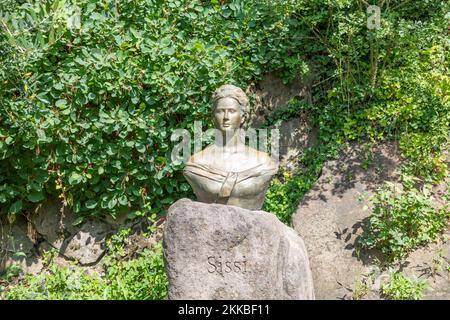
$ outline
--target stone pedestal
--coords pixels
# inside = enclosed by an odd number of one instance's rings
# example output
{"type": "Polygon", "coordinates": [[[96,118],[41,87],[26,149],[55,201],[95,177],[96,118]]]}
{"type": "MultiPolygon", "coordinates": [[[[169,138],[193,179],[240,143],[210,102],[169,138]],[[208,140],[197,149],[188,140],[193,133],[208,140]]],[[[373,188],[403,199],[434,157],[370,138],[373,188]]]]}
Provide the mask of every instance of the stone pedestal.
{"type": "Polygon", "coordinates": [[[272,214],[262,211],[252,211],[233,206],[195,202],[182,198],[170,207],[164,232],[164,253],[166,269],[169,279],[169,299],[314,299],[314,294],[311,271],[304,243],[294,230],[284,225],[272,214]]]}

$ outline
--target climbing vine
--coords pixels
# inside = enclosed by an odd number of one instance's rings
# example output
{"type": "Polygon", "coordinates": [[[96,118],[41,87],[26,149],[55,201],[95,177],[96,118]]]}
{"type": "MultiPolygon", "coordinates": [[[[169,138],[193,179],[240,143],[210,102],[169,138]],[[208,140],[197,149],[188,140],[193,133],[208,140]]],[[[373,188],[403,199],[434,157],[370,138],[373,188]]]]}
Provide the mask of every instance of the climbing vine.
{"type": "Polygon", "coordinates": [[[209,120],[209,96],[222,83],[231,83],[244,87],[254,84],[265,72],[276,71],[287,83],[305,75],[311,78],[312,103],[300,106],[320,128],[320,144],[333,147],[346,141],[364,138],[374,140],[399,139],[405,156],[410,160],[409,173],[434,182],[446,176],[447,170],[443,155],[449,143],[449,84],[447,26],[448,3],[436,0],[407,2],[395,1],[373,1],[382,12],[379,29],[367,28],[367,2],[344,0],[243,1],[125,0],[62,0],[22,1],[4,0],[0,7],[0,214],[13,215],[29,211],[36,204],[50,198],[60,198],[80,216],[80,223],[85,216],[115,215],[125,208],[131,217],[161,213],[178,198],[191,195],[192,191],[180,173],[181,166],[170,162],[171,134],[176,127],[192,130],[194,120],[209,120]]]}

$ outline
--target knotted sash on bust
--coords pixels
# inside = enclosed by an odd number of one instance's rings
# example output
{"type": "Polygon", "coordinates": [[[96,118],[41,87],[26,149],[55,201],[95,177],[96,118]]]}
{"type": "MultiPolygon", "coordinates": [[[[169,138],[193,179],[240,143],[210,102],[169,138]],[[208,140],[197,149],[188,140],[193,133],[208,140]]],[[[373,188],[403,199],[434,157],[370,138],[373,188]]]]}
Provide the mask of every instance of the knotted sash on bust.
{"type": "Polygon", "coordinates": [[[218,169],[205,165],[188,162],[184,170],[190,173],[207,178],[222,184],[220,191],[217,198],[229,198],[236,184],[253,177],[261,176],[267,174],[273,175],[278,170],[273,168],[265,169],[261,169],[265,164],[260,164],[256,166],[246,170],[238,172],[231,172],[218,169]]]}

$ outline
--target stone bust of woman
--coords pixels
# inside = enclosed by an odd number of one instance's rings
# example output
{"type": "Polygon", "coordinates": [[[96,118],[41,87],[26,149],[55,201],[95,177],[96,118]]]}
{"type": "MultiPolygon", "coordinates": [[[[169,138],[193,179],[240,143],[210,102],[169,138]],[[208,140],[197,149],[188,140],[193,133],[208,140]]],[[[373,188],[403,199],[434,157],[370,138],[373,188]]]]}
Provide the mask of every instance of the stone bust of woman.
{"type": "Polygon", "coordinates": [[[248,119],[248,98],[242,89],[232,85],[223,85],[214,92],[212,99],[212,116],[217,133],[215,143],[207,147],[203,150],[191,156],[184,170],[184,175],[196,194],[198,201],[208,203],[216,203],[232,205],[252,210],[259,210],[263,204],[265,195],[271,178],[278,170],[278,162],[273,160],[267,153],[259,151],[245,145],[245,141],[242,136],[244,126],[248,119]]]}

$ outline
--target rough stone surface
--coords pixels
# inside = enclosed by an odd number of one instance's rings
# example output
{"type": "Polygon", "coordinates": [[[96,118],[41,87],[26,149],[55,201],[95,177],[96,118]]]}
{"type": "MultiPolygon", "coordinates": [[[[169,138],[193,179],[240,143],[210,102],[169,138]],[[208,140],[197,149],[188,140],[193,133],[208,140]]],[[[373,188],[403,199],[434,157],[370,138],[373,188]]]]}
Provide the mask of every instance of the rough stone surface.
{"type": "MultiPolygon", "coordinates": [[[[259,128],[271,116],[276,112],[287,108],[289,101],[295,99],[307,101],[311,101],[311,95],[309,87],[310,79],[297,79],[288,84],[284,84],[282,79],[274,74],[269,73],[259,82],[253,90],[256,97],[250,116],[250,127],[255,128],[259,128]]],[[[317,143],[318,129],[311,124],[306,114],[302,114],[294,118],[282,121],[270,127],[269,129],[279,128],[280,132],[279,148],[280,156],[280,165],[290,171],[294,171],[299,168],[298,157],[305,148],[313,146],[317,143]]]]}
{"type": "Polygon", "coordinates": [[[307,99],[309,102],[311,98],[310,90],[308,89],[307,80],[303,81],[297,79],[288,84],[284,84],[281,78],[272,73],[268,73],[262,79],[253,90],[256,97],[256,101],[252,107],[252,111],[250,117],[250,125],[255,128],[257,128],[263,124],[269,114],[276,110],[281,109],[286,107],[288,102],[292,99],[307,99]]]}
{"type": "MultiPolygon", "coordinates": [[[[33,225],[35,229],[41,238],[42,242],[54,248],[58,249],[60,255],[72,260],[77,260],[80,264],[87,265],[96,263],[103,255],[105,251],[105,239],[108,234],[124,220],[119,222],[113,221],[116,224],[106,223],[89,220],[84,223],[80,226],[74,226],[73,224],[76,219],[76,215],[59,201],[53,200],[49,200],[36,208],[34,215],[31,217],[33,225]]],[[[42,251],[45,245],[40,245],[42,251]]]]}
{"type": "Polygon", "coordinates": [[[105,244],[106,236],[112,231],[108,224],[99,222],[87,221],[76,234],[61,247],[60,252],[62,254],[70,259],[73,259],[84,265],[92,264],[97,262],[102,257],[105,252],[105,244]]]}
{"type": "Polygon", "coordinates": [[[353,144],[343,150],[339,158],[326,163],[318,180],[311,190],[306,194],[293,217],[293,225],[304,240],[308,250],[316,291],[316,298],[321,299],[336,299],[344,297],[348,292],[347,288],[352,288],[360,279],[362,274],[367,273],[367,268],[357,257],[354,246],[355,239],[362,233],[362,229],[370,210],[362,210],[367,203],[367,197],[371,195],[375,189],[387,180],[395,181],[395,172],[400,162],[397,145],[393,144],[370,149],[362,145],[353,144]],[[374,158],[370,161],[369,154],[373,154],[374,158]]]}
{"type": "Polygon", "coordinates": [[[162,240],[163,236],[163,232],[165,224],[165,217],[161,217],[155,224],[155,229],[150,236],[143,232],[143,231],[139,226],[125,241],[124,251],[127,253],[125,257],[130,258],[136,257],[144,250],[153,248],[158,242],[162,240]]]}
{"type": "Polygon", "coordinates": [[[278,127],[280,134],[279,146],[280,158],[280,165],[290,170],[295,170],[298,166],[298,158],[305,149],[317,144],[318,130],[309,124],[307,120],[303,117],[298,117],[282,122],[278,127]]]}
{"type": "Polygon", "coordinates": [[[69,238],[80,229],[77,227],[72,225],[76,218],[75,214],[68,208],[59,201],[50,200],[37,206],[34,213],[31,217],[31,221],[37,233],[56,249],[60,249],[63,245],[65,240],[69,238]]]}
{"type": "Polygon", "coordinates": [[[17,252],[28,253],[33,249],[34,243],[32,237],[30,238],[28,230],[28,223],[25,218],[21,216],[17,216],[16,221],[12,224],[0,224],[0,251],[17,252]]]}
{"type": "MultiPolygon", "coordinates": [[[[361,144],[352,144],[343,150],[339,158],[326,163],[320,177],[314,186],[305,196],[293,217],[294,228],[304,240],[309,255],[317,299],[349,299],[354,298],[357,286],[363,283],[368,284],[368,292],[364,299],[380,299],[379,287],[382,282],[386,282],[387,272],[379,272],[374,259],[382,257],[376,252],[358,252],[354,246],[367,224],[371,209],[368,199],[378,187],[387,181],[396,183],[398,178],[396,171],[400,168],[401,160],[397,143],[391,142],[382,145],[372,146],[361,144]],[[376,279],[368,280],[375,275],[376,279]]],[[[441,251],[443,261],[450,262],[449,241],[441,241],[415,251],[410,255],[403,265],[396,268],[405,274],[429,278],[429,274],[420,272],[430,267],[441,251]]],[[[436,278],[424,297],[427,299],[450,299],[448,272],[436,278]]],[[[439,203],[442,193],[442,186],[437,186],[433,193],[439,203]]]]}
{"type": "Polygon", "coordinates": [[[169,281],[169,299],[314,299],[313,285],[306,250],[302,240],[294,230],[284,225],[272,214],[262,211],[252,211],[233,206],[195,202],[182,198],[170,207],[164,232],[164,253],[169,281]]]}
{"type": "Polygon", "coordinates": [[[34,255],[34,249],[35,241],[33,232],[29,227],[30,225],[25,218],[21,216],[17,216],[16,220],[11,224],[5,224],[7,225],[0,224],[0,273],[13,265],[19,265],[24,272],[35,274],[39,272],[42,268],[42,264],[34,255]]]}
{"type": "Polygon", "coordinates": [[[51,199],[37,206],[28,221],[25,217],[19,215],[13,223],[0,224],[0,273],[14,265],[19,266],[24,273],[38,274],[43,268],[42,260],[44,253],[55,248],[59,254],[54,261],[59,265],[65,266],[71,260],[76,260],[84,267],[87,272],[101,270],[101,260],[105,253],[105,242],[108,236],[120,229],[132,229],[124,249],[127,258],[135,258],[146,248],[151,248],[162,239],[162,231],[165,219],[160,219],[157,223],[155,232],[149,237],[145,235],[149,231],[150,225],[148,219],[144,218],[131,221],[127,221],[127,211],[120,212],[117,219],[110,218],[103,222],[90,219],[80,225],[74,226],[73,224],[76,219],[76,215],[60,201],[51,199]]]}
{"type": "Polygon", "coordinates": [[[1,273],[10,267],[14,266],[18,266],[24,274],[25,273],[35,275],[41,272],[43,268],[43,264],[41,260],[38,256],[33,255],[23,256],[17,256],[10,252],[5,254],[0,253],[0,273],[1,273]]]}

